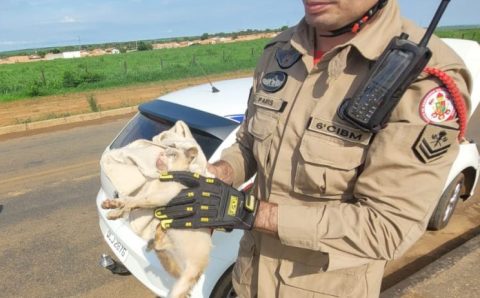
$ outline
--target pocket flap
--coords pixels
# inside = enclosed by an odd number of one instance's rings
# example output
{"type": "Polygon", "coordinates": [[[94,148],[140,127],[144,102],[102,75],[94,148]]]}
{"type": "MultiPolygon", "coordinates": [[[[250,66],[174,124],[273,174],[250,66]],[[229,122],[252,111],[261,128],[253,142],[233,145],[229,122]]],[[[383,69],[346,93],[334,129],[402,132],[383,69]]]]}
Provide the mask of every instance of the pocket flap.
{"type": "Polygon", "coordinates": [[[336,296],[345,296],[349,291],[352,284],[353,286],[358,278],[353,272],[344,272],[343,270],[339,270],[330,272],[322,272],[321,267],[313,266],[288,260],[282,260],[280,265],[279,274],[283,282],[287,285],[315,292],[336,296]]]}
{"type": "Polygon", "coordinates": [[[248,132],[258,139],[261,140],[267,139],[266,138],[271,135],[277,124],[278,118],[274,112],[266,111],[261,110],[263,109],[257,109],[252,117],[249,122],[248,127],[248,132]]]}
{"type": "Polygon", "coordinates": [[[339,140],[338,143],[327,139],[331,137],[321,135],[314,132],[306,131],[302,139],[300,147],[300,152],[305,162],[314,164],[323,165],[334,168],[346,170],[351,170],[358,167],[364,162],[366,151],[366,146],[359,144],[346,142],[339,140]]]}

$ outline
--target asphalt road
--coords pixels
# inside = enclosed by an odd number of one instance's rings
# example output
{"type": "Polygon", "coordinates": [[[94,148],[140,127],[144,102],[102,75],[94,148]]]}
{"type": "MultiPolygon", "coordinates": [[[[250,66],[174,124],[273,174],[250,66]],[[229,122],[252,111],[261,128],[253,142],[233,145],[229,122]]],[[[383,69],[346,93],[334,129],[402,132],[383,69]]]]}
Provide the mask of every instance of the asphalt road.
{"type": "Polygon", "coordinates": [[[100,185],[98,164],[101,153],[128,119],[124,119],[98,125],[81,127],[8,140],[0,141],[0,244],[0,297],[11,297],[154,297],[151,293],[131,276],[115,276],[98,266],[99,255],[103,252],[110,252],[100,233],[94,201],[100,185]]]}
{"type": "MultiPolygon", "coordinates": [[[[79,127],[4,140],[0,140],[0,297],[153,297],[153,294],[131,276],[121,276],[113,275],[97,265],[101,252],[110,252],[99,230],[94,200],[100,185],[98,161],[103,150],[126,122],[127,118],[104,123],[79,127]]],[[[478,195],[469,202],[459,205],[453,220],[444,231],[428,234],[405,257],[389,266],[387,281],[390,285],[422,266],[437,254],[442,253],[480,226],[480,202],[478,195]]],[[[477,119],[469,134],[480,140],[479,124],[477,119]]]]}

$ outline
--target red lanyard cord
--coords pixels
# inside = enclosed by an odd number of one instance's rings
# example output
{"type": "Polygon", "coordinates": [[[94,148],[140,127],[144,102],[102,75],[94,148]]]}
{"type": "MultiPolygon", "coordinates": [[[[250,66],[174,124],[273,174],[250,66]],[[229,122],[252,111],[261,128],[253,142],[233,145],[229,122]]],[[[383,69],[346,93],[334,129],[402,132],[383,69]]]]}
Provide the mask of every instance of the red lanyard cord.
{"type": "Polygon", "coordinates": [[[466,132],[467,126],[467,118],[468,118],[466,105],[464,99],[455,82],[449,75],[442,71],[436,68],[426,67],[424,70],[424,72],[437,78],[444,84],[446,88],[452,96],[454,105],[457,112],[460,131],[459,136],[460,142],[464,137],[466,132]]]}

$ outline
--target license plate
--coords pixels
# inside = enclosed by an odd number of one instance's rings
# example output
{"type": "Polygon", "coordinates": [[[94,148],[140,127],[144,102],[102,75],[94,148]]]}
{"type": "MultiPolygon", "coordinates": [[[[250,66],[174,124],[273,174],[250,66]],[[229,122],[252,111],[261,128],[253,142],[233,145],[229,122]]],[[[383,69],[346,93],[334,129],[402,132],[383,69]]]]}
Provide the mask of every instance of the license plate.
{"type": "Polygon", "coordinates": [[[128,251],[127,249],[117,238],[109,229],[105,235],[105,238],[108,243],[112,249],[116,252],[117,257],[119,258],[121,262],[125,261],[128,255],[128,251]]]}

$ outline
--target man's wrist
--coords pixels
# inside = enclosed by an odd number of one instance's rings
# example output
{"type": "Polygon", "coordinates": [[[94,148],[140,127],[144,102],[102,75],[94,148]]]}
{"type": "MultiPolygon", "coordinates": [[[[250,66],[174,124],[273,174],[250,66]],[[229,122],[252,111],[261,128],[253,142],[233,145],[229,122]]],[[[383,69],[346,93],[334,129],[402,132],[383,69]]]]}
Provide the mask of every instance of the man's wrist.
{"type": "Polygon", "coordinates": [[[276,204],[263,201],[260,201],[258,207],[257,213],[254,224],[254,229],[274,235],[278,235],[278,205],[276,204]]]}

